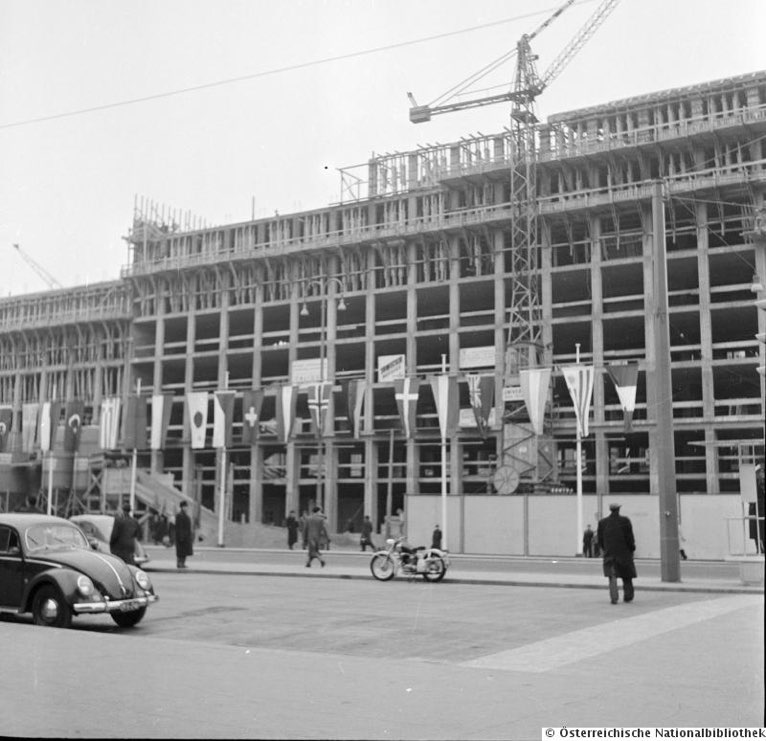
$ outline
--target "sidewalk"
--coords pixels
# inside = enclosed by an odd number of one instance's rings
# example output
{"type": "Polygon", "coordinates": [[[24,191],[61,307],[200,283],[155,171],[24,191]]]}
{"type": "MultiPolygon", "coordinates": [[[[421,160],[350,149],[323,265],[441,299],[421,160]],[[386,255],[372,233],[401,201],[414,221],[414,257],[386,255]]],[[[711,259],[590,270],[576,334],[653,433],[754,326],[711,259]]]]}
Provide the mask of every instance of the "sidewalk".
{"type": "MultiPolygon", "coordinates": [[[[199,548],[187,562],[188,568],[182,573],[349,579],[373,579],[369,567],[369,558],[364,558],[359,552],[333,550],[324,555],[327,565],[324,569],[315,561],[311,569],[305,568],[303,553],[271,549],[231,549],[199,548]],[[294,563],[276,563],[267,559],[294,556],[294,563]]],[[[586,574],[562,573],[557,567],[580,559],[551,559],[547,564],[541,563],[542,559],[534,559],[536,568],[529,569],[529,560],[519,557],[485,557],[460,554],[450,556],[451,564],[443,583],[598,589],[605,589],[606,582],[599,567],[586,574]],[[466,564],[468,560],[501,563],[506,567],[494,570],[484,569],[466,564]]],[[[663,582],[658,576],[644,575],[639,562],[636,588],[645,591],[695,592],[725,594],[764,594],[764,586],[745,584],[737,577],[715,578],[685,577],[681,582],[663,582]]],[[[174,552],[168,549],[149,547],[148,551],[151,559],[144,569],[151,573],[177,573],[174,552]]]]}

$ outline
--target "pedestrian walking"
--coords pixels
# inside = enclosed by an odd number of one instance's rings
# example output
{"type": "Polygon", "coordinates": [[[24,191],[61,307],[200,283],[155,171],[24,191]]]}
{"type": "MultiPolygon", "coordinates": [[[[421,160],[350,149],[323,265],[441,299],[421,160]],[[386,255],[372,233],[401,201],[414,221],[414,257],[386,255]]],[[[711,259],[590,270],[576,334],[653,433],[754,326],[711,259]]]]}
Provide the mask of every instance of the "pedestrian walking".
{"type": "Polygon", "coordinates": [[[583,538],[583,556],[588,558],[593,557],[593,541],[595,533],[593,531],[589,523],[584,531],[583,538]]]}
{"type": "Polygon", "coordinates": [[[442,546],[442,532],[438,524],[436,524],[433,531],[432,535],[431,548],[433,548],[441,550],[442,546]]]}
{"type": "Polygon", "coordinates": [[[369,515],[365,515],[361,528],[360,544],[362,552],[366,551],[368,544],[373,552],[375,550],[375,546],[372,540],[373,525],[370,519],[369,515]]]}
{"type": "Polygon", "coordinates": [[[193,547],[192,524],[187,512],[188,502],[182,501],[179,506],[179,511],[175,518],[175,544],[177,559],[177,568],[187,568],[185,561],[187,557],[193,556],[193,547]]]}
{"type": "Polygon", "coordinates": [[[611,603],[615,605],[618,601],[617,577],[623,580],[623,602],[631,602],[634,597],[634,589],[632,580],[637,577],[633,556],[635,549],[635,540],[630,519],[620,515],[621,504],[610,504],[610,515],[600,520],[597,529],[597,543],[603,555],[603,573],[609,580],[609,590],[611,603]]]}
{"type": "Polygon", "coordinates": [[[763,518],[766,514],[764,510],[766,506],[766,486],[764,474],[764,463],[759,463],[756,468],[756,501],[750,503],[748,508],[749,536],[754,542],[757,553],[764,553],[764,533],[766,520],[763,518]]]}
{"type": "Polygon", "coordinates": [[[298,534],[299,524],[297,519],[296,519],[294,510],[291,510],[288,515],[285,522],[288,538],[288,546],[291,551],[298,539],[298,534]]]}
{"type": "Polygon", "coordinates": [[[321,556],[321,546],[323,541],[329,542],[329,536],[326,527],[326,519],[319,506],[315,506],[311,515],[307,518],[305,527],[308,552],[308,559],[305,566],[310,568],[312,562],[315,558],[319,560],[322,567],[326,565],[321,556]]]}
{"type": "Polygon", "coordinates": [[[129,503],[122,504],[122,514],[116,517],[113,526],[110,538],[110,550],[112,554],[117,556],[122,559],[125,563],[135,565],[134,557],[135,553],[137,539],[140,535],[140,528],[139,524],[131,515],[131,508],[129,503]]]}

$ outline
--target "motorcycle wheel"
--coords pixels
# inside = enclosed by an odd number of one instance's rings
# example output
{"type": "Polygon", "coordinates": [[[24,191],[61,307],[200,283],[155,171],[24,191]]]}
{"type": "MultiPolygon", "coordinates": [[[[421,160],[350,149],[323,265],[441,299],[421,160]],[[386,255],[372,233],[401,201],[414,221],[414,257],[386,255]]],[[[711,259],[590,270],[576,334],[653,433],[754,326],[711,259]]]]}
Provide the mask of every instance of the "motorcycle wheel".
{"type": "Polygon", "coordinates": [[[446,573],[446,567],[443,560],[440,556],[432,555],[425,558],[425,564],[426,570],[423,574],[424,580],[431,582],[437,582],[442,580],[446,573]]]}
{"type": "Polygon", "coordinates": [[[384,581],[392,579],[395,573],[395,567],[393,559],[387,553],[379,553],[372,556],[370,564],[370,569],[373,577],[379,580],[384,581]]]}

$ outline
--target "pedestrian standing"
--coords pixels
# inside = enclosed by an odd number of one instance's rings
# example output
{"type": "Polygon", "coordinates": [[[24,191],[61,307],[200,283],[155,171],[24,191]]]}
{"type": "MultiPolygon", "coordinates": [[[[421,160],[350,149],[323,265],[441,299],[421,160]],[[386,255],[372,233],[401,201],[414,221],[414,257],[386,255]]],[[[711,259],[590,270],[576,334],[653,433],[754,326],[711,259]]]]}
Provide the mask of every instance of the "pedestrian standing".
{"type": "Polygon", "coordinates": [[[320,549],[323,542],[329,542],[329,536],[326,527],[326,518],[318,505],[313,508],[312,514],[307,518],[305,527],[308,552],[308,559],[305,566],[310,567],[312,562],[315,558],[319,560],[322,567],[325,567],[325,562],[322,558],[320,549]]]}
{"type": "Polygon", "coordinates": [[[593,557],[593,545],[594,533],[589,523],[584,531],[583,538],[583,557],[593,557]]]}
{"type": "Polygon", "coordinates": [[[373,531],[373,525],[370,519],[369,515],[365,515],[361,528],[360,544],[362,552],[366,551],[368,544],[373,552],[375,550],[375,546],[371,536],[373,531]]]}
{"type": "Polygon", "coordinates": [[[436,524],[433,531],[432,535],[431,548],[433,548],[441,550],[442,546],[442,532],[438,524],[436,524]]]}
{"type": "Polygon", "coordinates": [[[623,580],[623,596],[624,602],[631,602],[634,597],[634,589],[632,580],[637,577],[633,556],[635,549],[635,541],[631,521],[626,517],[620,515],[620,504],[610,504],[610,515],[600,520],[597,529],[597,543],[603,555],[603,573],[609,580],[610,601],[615,605],[618,601],[617,577],[623,580]]]}
{"type": "Polygon", "coordinates": [[[187,568],[185,561],[187,557],[193,556],[193,542],[191,521],[187,513],[188,502],[182,501],[179,506],[179,511],[175,518],[175,543],[177,559],[177,568],[187,568]]]}
{"type": "Polygon", "coordinates": [[[297,519],[296,519],[294,510],[291,510],[285,522],[288,536],[288,546],[291,551],[298,539],[298,534],[299,524],[297,519]]]}
{"type": "Polygon", "coordinates": [[[131,515],[131,508],[129,503],[122,504],[122,515],[115,517],[110,539],[110,550],[112,554],[117,556],[122,559],[125,563],[135,565],[134,557],[136,548],[136,542],[141,533],[139,524],[131,515]]]}

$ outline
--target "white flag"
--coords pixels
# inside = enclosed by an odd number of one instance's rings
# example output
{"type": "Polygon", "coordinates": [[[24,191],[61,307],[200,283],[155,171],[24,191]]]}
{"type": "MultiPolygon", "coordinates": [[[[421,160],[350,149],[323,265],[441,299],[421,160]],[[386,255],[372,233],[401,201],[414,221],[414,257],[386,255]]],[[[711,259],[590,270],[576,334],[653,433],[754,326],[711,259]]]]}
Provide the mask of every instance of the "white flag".
{"type": "Polygon", "coordinates": [[[109,397],[102,400],[101,405],[99,435],[99,445],[102,450],[112,450],[117,448],[120,428],[120,419],[121,399],[118,397],[109,397]]]}
{"type": "Polygon", "coordinates": [[[520,371],[520,384],[524,400],[530,419],[531,425],[536,435],[542,434],[544,430],[544,413],[548,395],[551,373],[551,369],[543,368],[531,368],[520,371]]]}
{"type": "Polygon", "coordinates": [[[573,401],[580,437],[587,437],[589,432],[588,427],[591,401],[594,383],[594,366],[575,365],[561,368],[573,401]]]}
{"type": "Polygon", "coordinates": [[[208,407],[208,396],[207,392],[188,392],[187,399],[191,437],[191,449],[203,449],[205,445],[208,407]]]}

